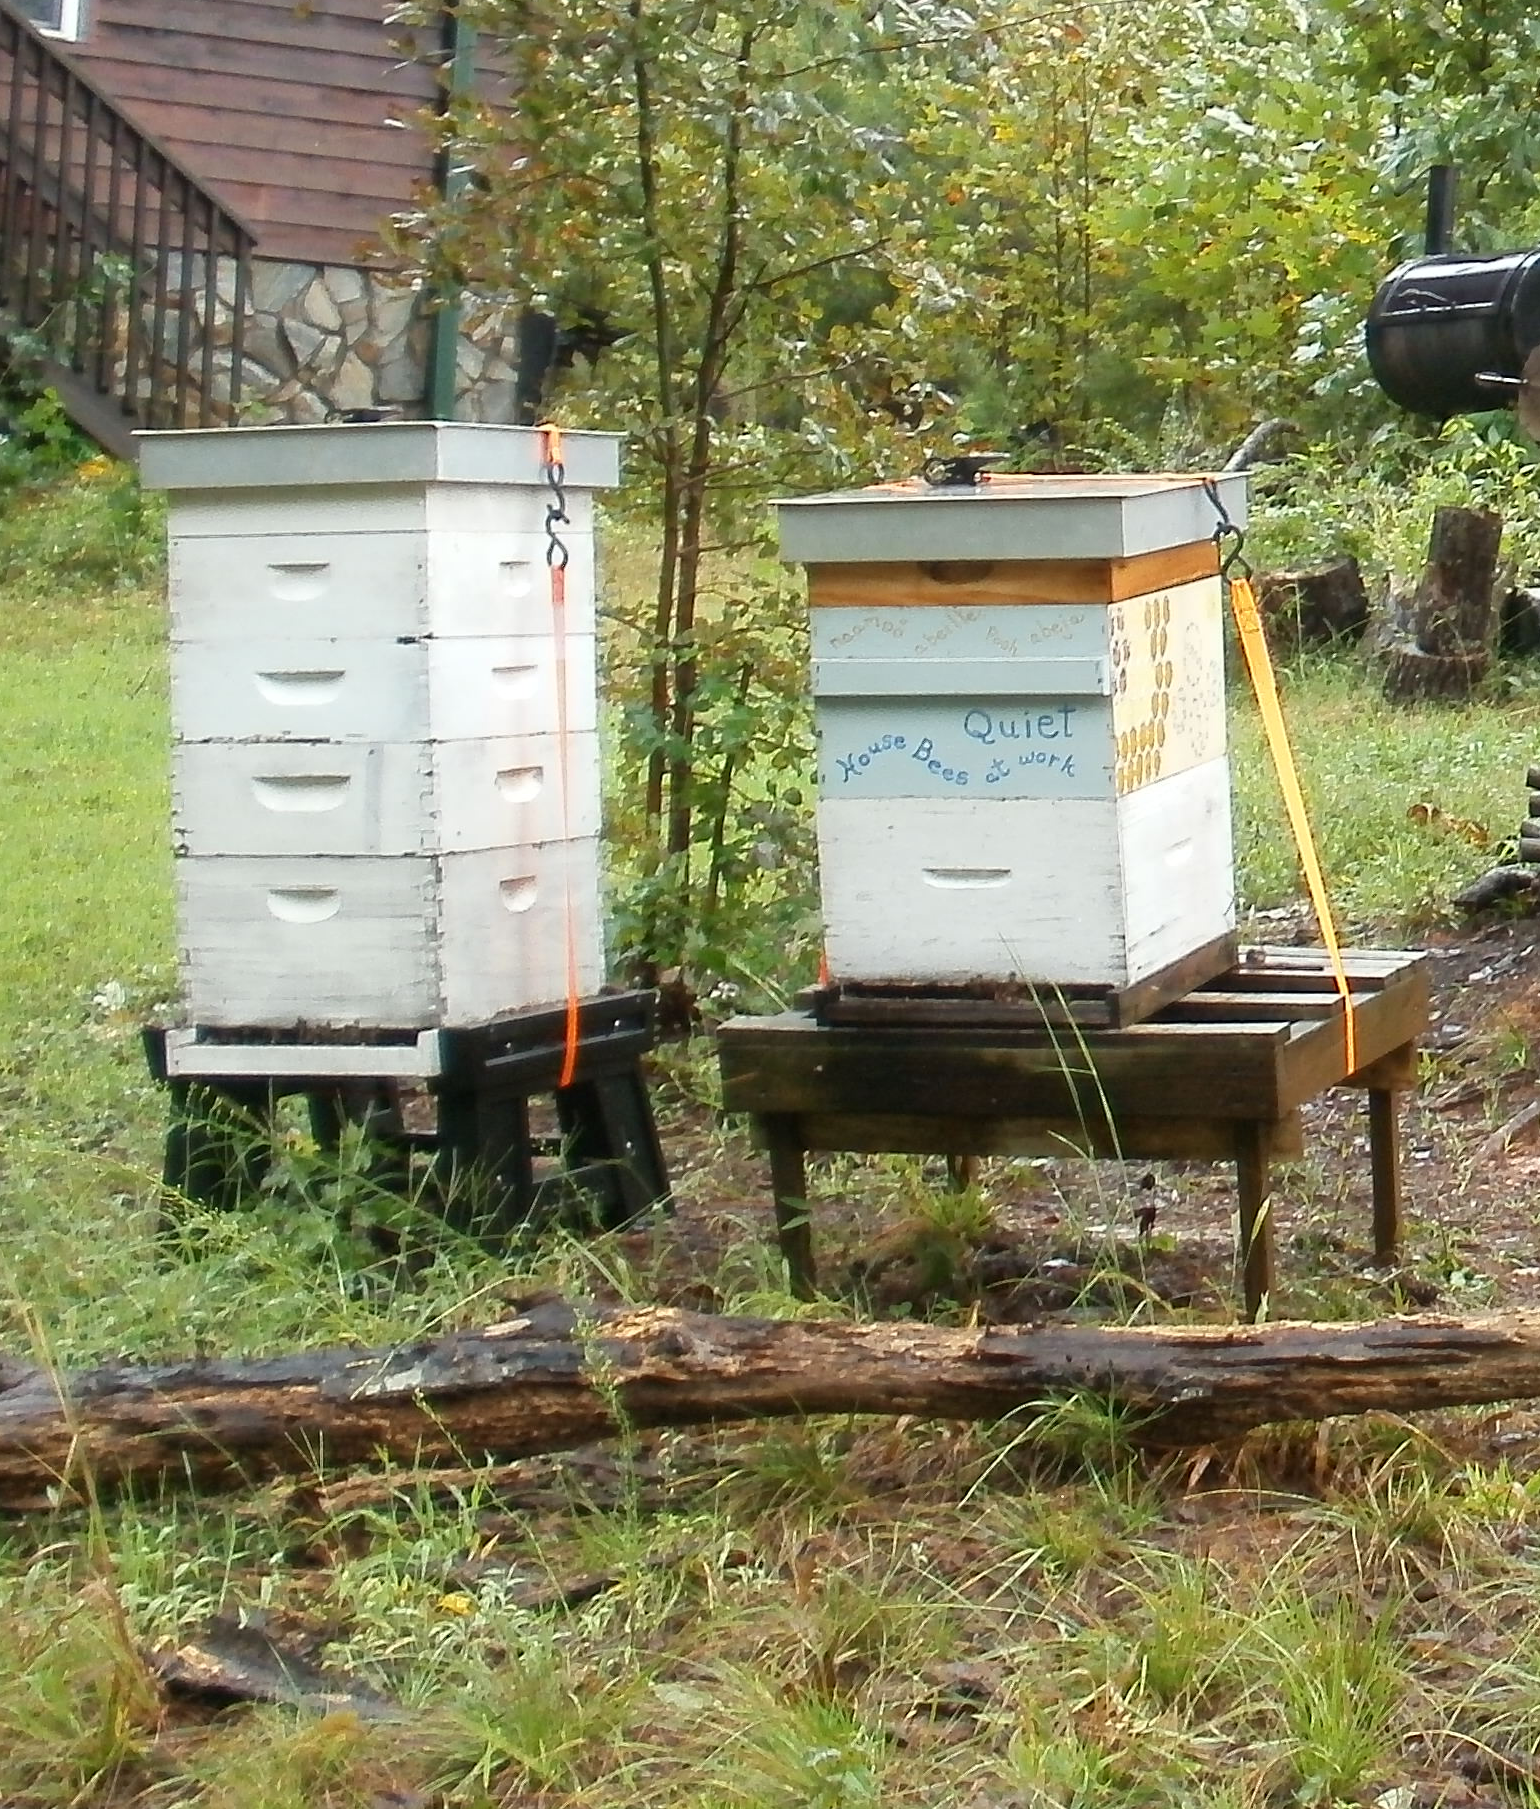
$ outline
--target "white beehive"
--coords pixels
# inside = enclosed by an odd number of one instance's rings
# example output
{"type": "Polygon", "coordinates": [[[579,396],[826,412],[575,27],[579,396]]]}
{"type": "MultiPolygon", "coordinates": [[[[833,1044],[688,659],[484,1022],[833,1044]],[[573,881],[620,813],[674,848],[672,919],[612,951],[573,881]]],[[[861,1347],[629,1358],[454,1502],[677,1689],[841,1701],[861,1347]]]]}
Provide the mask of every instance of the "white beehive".
{"type": "Polygon", "coordinates": [[[189,1019],[208,1028],[412,1029],[469,1025],[566,998],[571,977],[585,995],[603,984],[592,491],[619,481],[616,436],[565,433],[567,598],[558,620],[547,565],[541,437],[535,430],[436,423],[219,430],[143,436],[143,481],[168,492],[174,807],[183,995],[189,1019]]]}
{"type": "MultiPolygon", "coordinates": [[[[818,830],[827,961],[835,983],[1026,982],[1122,995],[1179,974],[1188,986],[1224,968],[1233,953],[1234,890],[1225,735],[1221,589],[1212,534],[1217,517],[1198,477],[1060,477],[989,479],[975,488],[892,485],[780,505],[782,555],[808,567],[819,769],[818,830]]],[[[1244,519],[1244,479],[1220,479],[1230,517],[1244,519]]]]}

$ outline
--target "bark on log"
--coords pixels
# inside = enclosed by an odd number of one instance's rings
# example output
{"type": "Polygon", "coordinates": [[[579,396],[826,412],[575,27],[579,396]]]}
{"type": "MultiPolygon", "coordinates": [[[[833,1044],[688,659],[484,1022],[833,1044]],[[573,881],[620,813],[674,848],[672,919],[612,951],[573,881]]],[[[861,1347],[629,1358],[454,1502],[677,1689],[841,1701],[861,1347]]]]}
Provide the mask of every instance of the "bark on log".
{"type": "Polygon", "coordinates": [[[1321,566],[1261,574],[1257,586],[1258,603],[1274,646],[1285,651],[1304,645],[1360,640],[1369,620],[1369,602],[1358,561],[1350,556],[1321,566]]]}
{"type": "Polygon", "coordinates": [[[1058,1325],[960,1330],[914,1325],[720,1318],[659,1308],[594,1309],[544,1301],[497,1326],[397,1348],[332,1350],[250,1361],[198,1361],[153,1368],[117,1365],[63,1377],[0,1358],[0,1508],[21,1512],[138,1483],[209,1490],[346,1465],[458,1463],[565,1448],[614,1433],[618,1416],[639,1429],[839,1411],[991,1420],[1071,1390],[1093,1390],[1121,1401],[1139,1417],[1139,1438],[1154,1446],[1185,1446],[1240,1434],[1262,1424],[1379,1410],[1399,1412],[1540,1396],[1540,1314],[1461,1319],[1420,1317],[1356,1324],[1110,1329],[1058,1325]]]}

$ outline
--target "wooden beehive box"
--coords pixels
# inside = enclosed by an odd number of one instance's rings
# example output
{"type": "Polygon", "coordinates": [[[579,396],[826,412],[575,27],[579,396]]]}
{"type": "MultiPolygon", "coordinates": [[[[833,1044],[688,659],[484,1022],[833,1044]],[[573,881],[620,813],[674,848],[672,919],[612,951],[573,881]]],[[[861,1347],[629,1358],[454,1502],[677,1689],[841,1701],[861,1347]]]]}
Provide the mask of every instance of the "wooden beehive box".
{"type": "Polygon", "coordinates": [[[581,992],[602,985],[592,490],[618,482],[618,440],[605,434],[565,434],[567,599],[559,625],[549,589],[540,436],[532,429],[408,423],[224,430],[144,436],[143,480],[168,492],[174,797],[182,984],[188,1018],[200,1026],[396,1030],[466,1025],[567,996],[570,946],[581,992]]]}
{"type": "MultiPolygon", "coordinates": [[[[1217,516],[1198,476],[1051,476],[989,479],[973,489],[899,484],[781,504],[782,555],[807,567],[819,760],[818,829],[826,952],[832,983],[847,996],[950,997],[985,1013],[1067,999],[1085,1020],[1130,1023],[1225,968],[1234,958],[1234,887],[1225,735],[1221,591],[1213,533],[1217,516]]],[[[1244,519],[1245,479],[1222,477],[1219,491],[1233,520],[1244,519]]]]}

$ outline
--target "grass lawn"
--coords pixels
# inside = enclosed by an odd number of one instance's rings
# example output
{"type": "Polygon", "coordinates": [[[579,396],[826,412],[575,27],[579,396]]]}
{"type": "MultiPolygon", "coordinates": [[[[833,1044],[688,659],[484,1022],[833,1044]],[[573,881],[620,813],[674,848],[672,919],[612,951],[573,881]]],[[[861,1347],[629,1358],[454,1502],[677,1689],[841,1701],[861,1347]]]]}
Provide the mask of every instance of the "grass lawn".
{"type": "MultiPolygon", "coordinates": [[[[839,1422],[617,1440],[606,1450],[507,1467],[437,1490],[418,1477],[57,1511],[0,1524],[0,1803],[7,1809],[285,1809],[490,1808],[937,1809],[1361,1803],[1396,1809],[1493,1802],[1514,1777],[1490,1757],[1540,1740],[1540,1423],[1515,1412],[1343,1423],[1159,1464],[1131,1450],[1114,1416],[1079,1402],[1015,1426],[839,1422]],[[211,1708],[165,1697],[143,1654],[189,1637],[214,1614],[261,1616],[275,1637],[384,1692],[396,1706],[211,1708]]],[[[371,1204],[359,1176],[325,1166],[295,1128],[264,1204],[206,1225],[199,1244],[173,1261],[154,1242],[162,1104],[143,1076],[135,1025],[172,991],[162,615],[156,582],[118,589],[69,550],[136,527],[111,482],[84,486],[3,529],[0,791],[0,1349],[70,1363],[205,1350],[231,1354],[350,1339],[378,1343],[490,1318],[530,1285],[647,1295],[647,1238],[545,1246],[503,1265],[449,1244],[405,1280],[359,1232],[371,1204]]],[[[1464,711],[1391,712],[1348,662],[1287,674],[1287,703],[1341,913],[1362,934],[1397,943],[1429,921],[1523,814],[1523,769],[1540,749],[1540,688],[1464,711]]],[[[744,1138],[710,1117],[709,1051],[669,1055],[660,1096],[692,1198],[725,1198],[745,1218],[744,1254],[717,1297],[788,1312],[763,1253],[762,1211],[741,1192],[744,1138]]],[[[1293,901],[1295,872],[1250,708],[1235,705],[1238,839],[1247,902],[1262,909],[1293,901]]],[[[911,1164],[894,1184],[913,1207],[922,1187],[911,1164]]]]}

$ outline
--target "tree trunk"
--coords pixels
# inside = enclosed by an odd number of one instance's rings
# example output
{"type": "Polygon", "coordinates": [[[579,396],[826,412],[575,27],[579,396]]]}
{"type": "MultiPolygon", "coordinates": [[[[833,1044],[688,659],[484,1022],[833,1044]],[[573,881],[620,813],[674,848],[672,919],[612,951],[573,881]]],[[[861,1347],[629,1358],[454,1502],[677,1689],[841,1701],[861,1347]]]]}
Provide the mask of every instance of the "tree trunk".
{"type": "Polygon", "coordinates": [[[1503,523],[1499,514],[1478,510],[1446,506],[1435,513],[1428,561],[1412,601],[1414,632],[1419,649],[1437,655],[1467,654],[1489,649],[1492,637],[1493,595],[1503,523]]]}
{"type": "Polygon", "coordinates": [[[1408,631],[1394,639],[1384,652],[1385,695],[1395,701],[1467,697],[1489,670],[1494,632],[1493,611],[1497,561],[1503,526],[1501,517],[1487,511],[1450,507],[1435,512],[1428,561],[1413,596],[1390,598],[1390,618],[1404,623],[1408,631]]]}
{"type": "Polygon", "coordinates": [[[1357,560],[1349,556],[1322,566],[1261,574],[1258,581],[1258,603],[1273,646],[1285,650],[1304,645],[1359,640],[1368,623],[1369,601],[1357,560]]]}
{"type": "Polygon", "coordinates": [[[65,1377],[0,1358],[0,1510],[40,1509],[94,1491],[106,1495],[134,1482],[205,1490],[383,1460],[422,1467],[566,1448],[612,1434],[621,1422],[637,1428],[846,1412],[992,1420],[1073,1390],[1089,1390],[1122,1403],[1134,1417],[1134,1436],[1153,1446],[1183,1446],[1236,1435],[1265,1423],[1379,1410],[1401,1412],[1540,1396],[1540,1315],[1491,1316],[1469,1321],[1427,1317],[1358,1324],[1108,1329],[1069,1325],[959,1330],[918,1325],[720,1318],[659,1308],[579,1309],[558,1301],[531,1304],[507,1323],[434,1341],[382,1350],[334,1350],[247,1361],[195,1361],[153,1368],[116,1365],[65,1377]]]}

